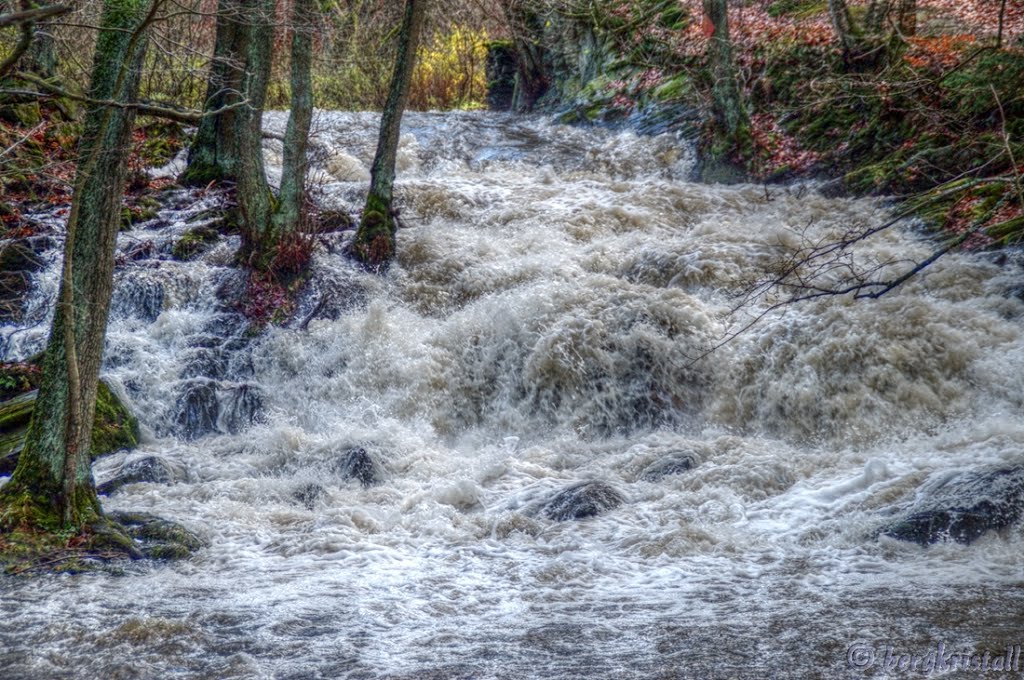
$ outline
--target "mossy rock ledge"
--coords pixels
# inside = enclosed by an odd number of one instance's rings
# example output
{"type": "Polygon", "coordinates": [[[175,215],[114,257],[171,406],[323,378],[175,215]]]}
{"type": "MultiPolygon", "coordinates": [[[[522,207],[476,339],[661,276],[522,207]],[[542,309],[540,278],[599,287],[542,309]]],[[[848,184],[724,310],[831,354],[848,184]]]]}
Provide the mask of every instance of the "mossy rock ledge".
{"type": "MultiPolygon", "coordinates": [[[[92,442],[90,453],[92,458],[123,449],[132,449],[138,446],[140,434],[138,421],[110,388],[101,380],[98,385],[95,421],[92,430],[92,442]]],[[[0,476],[10,475],[15,469],[19,455],[23,449],[38,391],[32,390],[0,403],[0,476]]]]}

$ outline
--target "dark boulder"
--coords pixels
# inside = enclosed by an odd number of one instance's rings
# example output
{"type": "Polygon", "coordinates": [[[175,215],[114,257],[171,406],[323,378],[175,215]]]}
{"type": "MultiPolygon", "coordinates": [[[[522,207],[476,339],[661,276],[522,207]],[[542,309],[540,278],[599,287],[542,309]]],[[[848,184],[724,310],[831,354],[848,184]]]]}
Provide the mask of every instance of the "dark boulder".
{"type": "Polygon", "coordinates": [[[379,466],[371,455],[363,447],[357,447],[348,450],[342,454],[337,464],[338,473],[346,480],[357,480],[364,488],[380,483],[382,479],[382,474],[379,466]]]}
{"type": "Polygon", "coordinates": [[[175,418],[176,430],[181,437],[187,440],[193,440],[216,430],[220,408],[216,387],[214,381],[193,380],[185,383],[183,390],[177,401],[177,410],[175,418]]]}
{"type": "Polygon", "coordinates": [[[98,484],[97,493],[104,495],[109,495],[125,485],[136,483],[144,483],[171,484],[187,480],[187,475],[183,469],[159,456],[151,455],[126,461],[110,473],[109,479],[98,484]]]}
{"type": "Polygon", "coordinates": [[[111,305],[111,314],[116,318],[137,318],[151,323],[157,319],[163,310],[165,302],[165,291],[163,283],[155,278],[143,275],[137,270],[132,270],[119,279],[112,296],[111,305]]]}
{"type": "Polygon", "coordinates": [[[644,481],[657,481],[665,477],[680,474],[695,468],[698,464],[698,460],[694,454],[686,452],[677,452],[660,459],[645,467],[640,474],[640,479],[644,481]]]}
{"type": "Polygon", "coordinates": [[[313,510],[320,501],[326,497],[326,491],[322,485],[310,482],[302,485],[292,492],[292,497],[303,505],[309,510],[313,510]]]}
{"type": "Polygon", "coordinates": [[[219,423],[223,430],[231,434],[236,434],[246,429],[261,420],[263,405],[263,397],[259,388],[249,384],[242,384],[226,389],[221,407],[220,419],[219,423]]]}
{"type": "Polygon", "coordinates": [[[557,493],[541,507],[541,513],[547,518],[558,521],[576,520],[596,516],[621,505],[625,499],[623,495],[610,485],[603,482],[593,481],[574,485],[557,493]]]}
{"type": "Polygon", "coordinates": [[[1024,466],[988,466],[951,475],[944,475],[939,479],[927,482],[918,492],[918,499],[896,520],[883,527],[877,534],[917,543],[923,546],[950,539],[960,543],[968,544],[990,530],[1003,528],[1017,521],[1024,510],[1024,466]]]}

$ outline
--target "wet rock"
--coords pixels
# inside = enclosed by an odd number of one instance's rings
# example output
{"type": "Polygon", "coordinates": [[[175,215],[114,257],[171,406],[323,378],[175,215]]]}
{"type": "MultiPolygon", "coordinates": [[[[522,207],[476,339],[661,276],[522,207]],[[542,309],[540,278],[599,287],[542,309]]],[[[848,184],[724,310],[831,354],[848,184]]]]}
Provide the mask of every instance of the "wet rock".
{"type": "Polygon", "coordinates": [[[211,381],[203,381],[196,380],[185,383],[183,391],[177,401],[177,410],[175,418],[176,432],[183,438],[187,440],[193,440],[216,430],[220,409],[215,383],[211,381]]]}
{"type": "Polygon", "coordinates": [[[124,527],[129,536],[135,540],[143,555],[151,559],[162,560],[185,559],[204,546],[202,540],[195,534],[179,524],[148,513],[136,512],[110,512],[108,518],[124,527]]]}
{"type": "Polygon", "coordinates": [[[115,289],[111,303],[111,310],[114,316],[125,318],[137,318],[150,322],[155,321],[163,310],[165,299],[165,292],[163,284],[155,280],[142,276],[135,270],[126,273],[119,281],[115,289]]]}
{"type": "Polygon", "coordinates": [[[882,528],[878,533],[898,539],[917,543],[923,546],[950,539],[960,543],[968,544],[990,530],[1003,528],[1017,522],[1024,510],[1024,466],[987,466],[927,482],[918,492],[918,498],[899,519],[882,528]]]}
{"type": "Polygon", "coordinates": [[[320,484],[314,483],[308,483],[301,486],[292,493],[292,497],[303,505],[309,510],[313,510],[319,501],[326,497],[326,490],[320,484]]]}
{"type": "Polygon", "coordinates": [[[159,456],[152,455],[127,461],[113,471],[109,479],[97,485],[97,493],[108,496],[127,484],[142,483],[172,484],[184,481],[188,478],[184,469],[159,456]]]}
{"type": "Polygon", "coordinates": [[[187,350],[185,357],[185,366],[181,372],[181,377],[185,379],[203,377],[201,378],[220,379],[225,378],[228,365],[227,359],[219,348],[200,348],[187,350]]]}
{"type": "Polygon", "coordinates": [[[244,384],[227,389],[223,396],[218,423],[219,429],[235,435],[260,421],[263,405],[263,398],[260,389],[253,385],[244,384]]]}
{"type": "Polygon", "coordinates": [[[363,447],[355,447],[344,452],[338,461],[337,470],[343,479],[357,481],[364,487],[368,487],[382,482],[382,472],[373,457],[363,447]]]}
{"type": "MultiPolygon", "coordinates": [[[[120,399],[104,382],[100,381],[97,388],[97,398],[90,453],[93,458],[120,450],[137,447],[140,434],[138,422],[120,399]]],[[[25,442],[38,391],[34,390],[0,403],[0,475],[12,474],[25,442]]]]}
{"type": "Polygon", "coordinates": [[[648,465],[640,474],[640,480],[652,482],[657,481],[665,477],[680,474],[689,471],[698,465],[698,460],[694,454],[686,452],[677,452],[669,455],[648,465]]]}
{"type": "Polygon", "coordinates": [[[175,243],[172,249],[172,255],[176,260],[187,261],[193,259],[206,250],[220,239],[220,232],[212,226],[205,225],[191,228],[183,234],[181,238],[175,243]]]}
{"type": "Polygon", "coordinates": [[[224,273],[215,290],[215,295],[225,308],[230,309],[236,309],[241,308],[245,301],[248,293],[247,289],[248,285],[246,274],[241,271],[229,271],[224,273]]]}
{"type": "Polygon", "coordinates": [[[596,516],[621,505],[625,499],[623,495],[611,486],[603,482],[594,481],[577,484],[559,492],[543,505],[540,512],[547,518],[558,521],[576,520],[596,516]]]}

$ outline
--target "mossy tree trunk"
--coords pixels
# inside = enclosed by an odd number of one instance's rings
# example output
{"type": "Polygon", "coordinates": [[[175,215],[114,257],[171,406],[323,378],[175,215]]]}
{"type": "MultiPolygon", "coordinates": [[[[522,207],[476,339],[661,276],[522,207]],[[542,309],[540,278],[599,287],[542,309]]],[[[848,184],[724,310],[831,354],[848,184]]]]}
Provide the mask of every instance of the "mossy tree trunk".
{"type": "MultiPolygon", "coordinates": [[[[260,241],[260,247],[265,253],[260,259],[267,260],[272,256],[273,249],[280,241],[298,238],[306,215],[306,183],[308,164],[307,151],[313,111],[312,65],[314,23],[317,9],[315,0],[293,0],[292,11],[292,33],[290,74],[291,108],[285,134],[282,173],[278,205],[272,221],[272,233],[264,234],[260,241]]],[[[302,262],[277,262],[278,266],[294,267],[302,262]]]]}
{"type": "Polygon", "coordinates": [[[215,47],[208,78],[206,99],[204,108],[206,112],[222,111],[216,114],[205,116],[200,122],[189,152],[187,167],[181,178],[183,182],[195,185],[206,185],[213,181],[235,180],[237,156],[235,132],[237,112],[234,108],[220,111],[244,99],[243,86],[244,68],[242,38],[242,9],[244,0],[219,0],[217,9],[215,47]]]}
{"type": "Polygon", "coordinates": [[[712,82],[712,106],[716,129],[716,152],[738,151],[745,154],[749,149],[751,141],[750,119],[744,104],[739,87],[732,52],[732,45],[729,30],[727,0],[703,0],[704,11],[713,28],[708,44],[707,53],[712,82]]]}
{"type": "Polygon", "coordinates": [[[396,225],[392,206],[397,154],[402,116],[408,99],[409,89],[415,64],[420,32],[426,10],[427,0],[406,0],[395,66],[387,100],[382,116],[377,149],[371,170],[371,185],[353,247],[354,256],[366,266],[379,270],[387,265],[394,257],[396,225]]]}
{"type": "MultiPolygon", "coordinates": [[[[72,206],[67,225],[62,282],[43,365],[43,376],[26,442],[11,480],[0,489],[0,525],[6,529],[27,528],[51,532],[62,528],[81,529],[98,524],[102,516],[93,481],[88,454],[113,281],[114,260],[127,161],[135,115],[133,108],[94,105],[88,110],[81,139],[72,206]]],[[[105,0],[88,94],[93,101],[131,102],[136,100],[146,45],[146,29],[158,8],[159,0],[105,0]]]]}
{"type": "Polygon", "coordinates": [[[264,257],[267,250],[263,243],[272,237],[272,217],[275,207],[270,189],[267,183],[262,150],[262,118],[271,72],[275,2],[271,0],[250,0],[245,6],[240,27],[242,50],[240,56],[244,59],[245,67],[242,83],[242,90],[248,100],[247,104],[237,109],[233,132],[237,151],[236,166],[236,194],[241,220],[243,242],[241,254],[243,261],[258,270],[265,265],[264,257]]]}
{"type": "Polygon", "coordinates": [[[868,71],[877,69],[888,63],[891,55],[902,43],[902,37],[916,34],[916,0],[872,0],[866,7],[862,21],[855,20],[849,8],[847,0],[829,0],[828,4],[830,17],[843,53],[844,68],[849,71],[868,71]]]}

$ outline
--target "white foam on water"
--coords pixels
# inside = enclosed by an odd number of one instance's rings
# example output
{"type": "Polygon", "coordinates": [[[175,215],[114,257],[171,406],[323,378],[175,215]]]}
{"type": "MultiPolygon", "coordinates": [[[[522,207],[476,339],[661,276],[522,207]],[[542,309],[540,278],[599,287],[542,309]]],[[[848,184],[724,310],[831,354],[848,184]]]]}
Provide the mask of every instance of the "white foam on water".
{"type": "MultiPolygon", "coordinates": [[[[110,326],[107,377],[124,388],[150,434],[143,451],[163,455],[190,470],[187,483],[129,485],[104,502],[109,509],[147,510],[183,522],[210,542],[196,558],[122,577],[53,578],[40,589],[5,581],[0,637],[17,645],[2,658],[14,672],[115,677],[661,677],[679,671],[805,677],[845,670],[845,646],[861,638],[984,644],[986,631],[1004,631],[1018,605],[1024,532],[1018,527],[987,535],[972,545],[945,544],[926,548],[871,536],[931,475],[991,463],[1022,463],[1024,368],[1020,299],[1011,294],[1018,272],[970,254],[948,255],[897,291],[875,302],[833,297],[767,312],[759,323],[710,354],[706,351],[773,302],[770,297],[734,314],[735,297],[758,273],[803,244],[888,220],[887,206],[875,200],[826,198],[812,187],[708,186],[687,181],[693,163],[689,143],[676,137],[558,126],[539,119],[457,113],[409,115],[400,151],[398,261],[383,278],[362,272],[335,253],[319,252],[313,278],[340,298],[337,315],[239,340],[216,383],[218,394],[249,384],[262,395],[262,420],[235,434],[225,424],[190,442],[177,429],[185,375],[214,336],[220,346],[240,333],[214,294],[229,275],[223,253],[120,275],[135,289],[110,326]],[[584,480],[608,483],[626,499],[599,517],[558,523],[535,511],[553,493],[584,480]],[[365,487],[339,474],[340,457],[361,446],[381,465],[381,484],[365,487]],[[692,470],[651,480],[643,474],[652,464],[684,453],[698,463],[692,470]],[[130,310],[153,309],[151,287],[164,291],[154,319],[130,310]],[[307,505],[297,494],[311,485],[321,488],[307,505]],[[990,597],[1013,605],[989,609],[990,597]],[[967,605],[974,617],[951,617],[967,605]]],[[[376,115],[317,112],[315,145],[323,200],[357,207],[376,137],[376,115]]],[[[933,246],[907,223],[858,246],[856,256],[869,265],[925,257],[933,246]]],[[[182,218],[154,237],[171,240],[188,226],[182,218]]],[[[25,356],[33,343],[10,341],[8,356],[25,356]]],[[[267,126],[283,129],[283,116],[273,114],[267,126]]]]}

